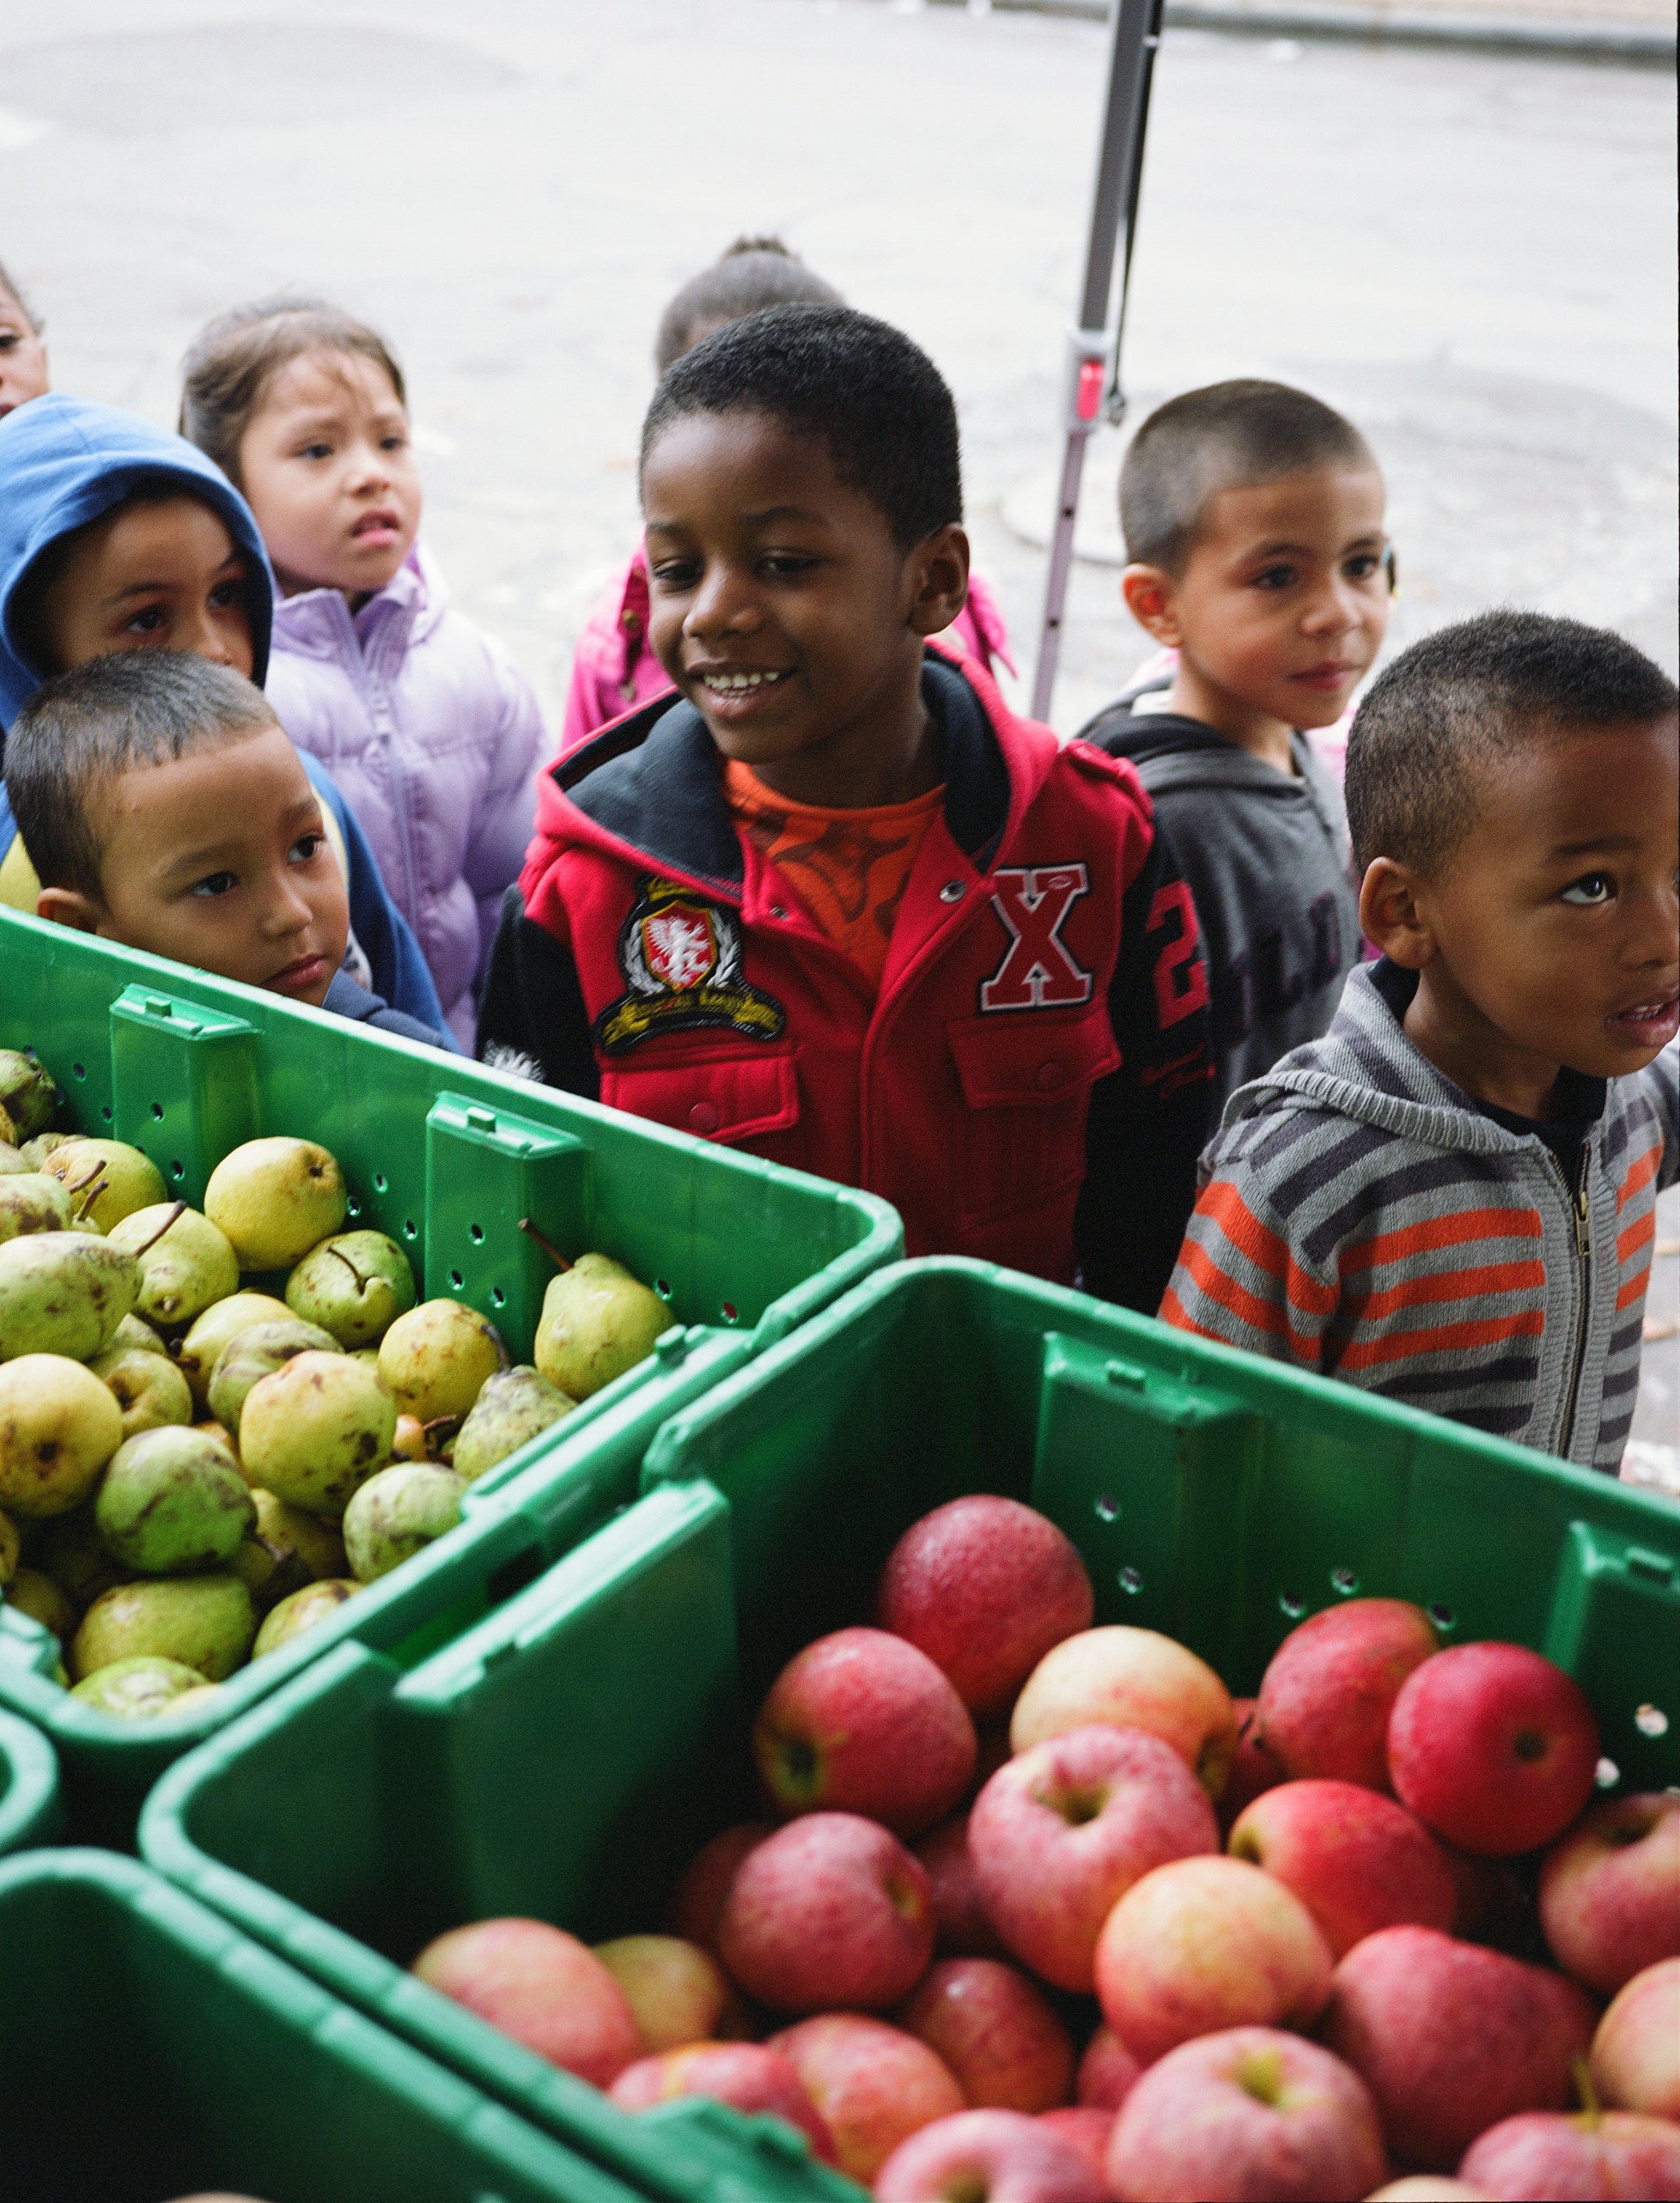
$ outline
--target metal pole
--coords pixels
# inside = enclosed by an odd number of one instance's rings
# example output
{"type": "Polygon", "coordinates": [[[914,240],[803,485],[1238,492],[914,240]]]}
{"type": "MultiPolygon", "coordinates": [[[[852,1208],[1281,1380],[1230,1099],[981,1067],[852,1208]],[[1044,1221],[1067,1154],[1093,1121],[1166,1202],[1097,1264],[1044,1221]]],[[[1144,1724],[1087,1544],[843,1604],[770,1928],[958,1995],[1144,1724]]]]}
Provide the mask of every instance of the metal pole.
{"type": "Polygon", "coordinates": [[[1044,611],[1031,707],[1034,719],[1046,719],[1055,685],[1086,446],[1103,415],[1117,423],[1125,405],[1119,377],[1119,355],[1140,189],[1152,70],[1160,39],[1162,0],[1115,0],[1111,25],[1105,106],[1078,320],[1068,338],[1063,408],[1066,444],[1050,545],[1044,611]],[[1123,234],[1119,302],[1113,331],[1107,326],[1116,258],[1123,234]]]}

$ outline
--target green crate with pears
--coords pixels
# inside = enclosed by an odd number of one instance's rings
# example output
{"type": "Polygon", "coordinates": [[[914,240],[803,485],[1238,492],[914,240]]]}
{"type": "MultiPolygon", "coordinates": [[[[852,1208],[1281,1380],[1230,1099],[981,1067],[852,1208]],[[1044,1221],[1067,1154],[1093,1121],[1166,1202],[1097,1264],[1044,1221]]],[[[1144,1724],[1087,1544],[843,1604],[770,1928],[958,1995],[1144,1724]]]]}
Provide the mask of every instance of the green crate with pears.
{"type": "Polygon", "coordinates": [[[633,1494],[636,1460],[658,1421],[900,1251],[901,1226],[882,1202],[64,928],[0,910],[0,1102],[15,1139],[0,1141],[0,1401],[26,1438],[0,1467],[0,1512],[21,1531],[21,1559],[0,1610],[0,1705],[40,1725],[56,1744],[73,1832],[123,1842],[143,1792],[167,1763],[337,1642],[353,1637],[399,1658],[483,1613],[633,1494]]]}

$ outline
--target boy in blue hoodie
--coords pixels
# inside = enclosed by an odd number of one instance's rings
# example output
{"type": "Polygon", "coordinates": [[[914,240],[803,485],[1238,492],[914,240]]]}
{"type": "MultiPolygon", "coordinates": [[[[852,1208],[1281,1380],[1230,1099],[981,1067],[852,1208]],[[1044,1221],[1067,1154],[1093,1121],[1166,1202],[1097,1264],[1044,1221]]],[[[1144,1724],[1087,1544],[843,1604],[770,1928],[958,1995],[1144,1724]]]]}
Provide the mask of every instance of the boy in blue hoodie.
{"type": "MultiPolygon", "coordinates": [[[[0,419],[0,736],[45,680],[98,655],[158,647],[188,651],[223,662],[260,685],[267,670],[275,591],[264,547],[247,504],[214,465],[186,441],[112,407],[49,393],[0,419]]],[[[428,968],[409,928],[389,898],[361,830],[322,767],[302,761],[348,884],[350,925],[374,997],[434,1032],[443,1028],[444,1018],[428,968]]],[[[0,792],[0,904],[33,911],[40,889],[3,792],[0,792]]]]}

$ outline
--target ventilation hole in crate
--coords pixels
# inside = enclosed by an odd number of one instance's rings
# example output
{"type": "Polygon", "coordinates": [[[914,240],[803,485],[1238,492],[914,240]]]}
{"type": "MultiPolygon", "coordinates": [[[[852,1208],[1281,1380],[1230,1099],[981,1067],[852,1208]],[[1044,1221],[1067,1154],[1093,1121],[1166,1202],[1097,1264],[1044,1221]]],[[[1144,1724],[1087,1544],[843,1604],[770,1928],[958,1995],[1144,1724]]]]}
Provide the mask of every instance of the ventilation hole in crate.
{"type": "Polygon", "coordinates": [[[382,1194],[388,1190],[388,1179],[383,1172],[375,1172],[373,1182],[375,1191],[382,1194]]]}
{"type": "Polygon", "coordinates": [[[1437,1603],[1431,1604],[1427,1610],[1429,1618],[1438,1631],[1445,1633],[1455,1628],[1457,1618],[1453,1610],[1444,1604],[1437,1603]]]}
{"type": "Polygon", "coordinates": [[[111,1105],[102,1105],[100,1111],[101,1120],[107,1123],[113,1122],[113,1112],[111,1105]]]}
{"type": "Polygon", "coordinates": [[[721,1305],[721,1314],[725,1324],[733,1325],[740,1321],[738,1308],[731,1302],[726,1301],[721,1305]]]}
{"type": "Polygon", "coordinates": [[[176,1159],[172,1159],[169,1165],[170,1173],[173,1179],[179,1183],[185,1178],[185,1163],[176,1159]]]}
{"type": "Polygon", "coordinates": [[[402,1227],[405,1238],[411,1242],[418,1238],[418,1228],[412,1219],[405,1219],[402,1227]]]}
{"type": "Polygon", "coordinates": [[[469,1238],[475,1246],[483,1245],[485,1236],[484,1229],[481,1226],[475,1223],[469,1227],[469,1238]]]}
{"type": "Polygon", "coordinates": [[[1117,1519],[1120,1512],[1119,1502],[1111,1494],[1105,1492],[1098,1496],[1094,1503],[1094,1511],[1099,1519],[1105,1523],[1111,1523],[1117,1519]]]}
{"type": "Polygon", "coordinates": [[[506,1294],[503,1289],[499,1287],[491,1287],[490,1298],[493,1307],[499,1309],[506,1305],[506,1294]]]}
{"type": "Polygon", "coordinates": [[[163,1105],[155,1100],[150,1105],[151,1115],[155,1120],[161,1121],[165,1113],[163,1105]]]}
{"type": "Polygon", "coordinates": [[[458,1292],[464,1288],[464,1275],[458,1269],[451,1269],[447,1275],[451,1290],[458,1292]]]}
{"type": "Polygon", "coordinates": [[[354,1219],[360,1217],[362,1212],[362,1204],[359,1198],[354,1196],[347,1197],[346,1212],[348,1217],[354,1219]]]}
{"type": "Polygon", "coordinates": [[[668,1281],[663,1278],[655,1279],[654,1288],[657,1296],[668,1303],[672,1297],[672,1288],[668,1281]]]}
{"type": "Polygon", "coordinates": [[[1621,1771],[1617,1764],[1607,1756],[1601,1756],[1597,1764],[1595,1777],[1597,1786],[1602,1790],[1610,1790],[1620,1781],[1621,1771]]]}
{"type": "Polygon", "coordinates": [[[80,1062],[73,1062],[70,1068],[73,1077],[78,1080],[85,1080],[88,1075],[86,1066],[80,1062]]]}
{"type": "Polygon", "coordinates": [[[1286,1591],[1280,1594],[1278,1602],[1281,1611],[1288,1619],[1293,1622],[1300,1620],[1306,1613],[1306,1602],[1293,1592],[1286,1591]]]}
{"type": "Polygon", "coordinates": [[[1338,1595],[1346,1597],[1354,1597],[1360,1590],[1360,1581],[1355,1571],[1345,1565],[1332,1568],[1330,1574],[1330,1583],[1338,1595]]]}
{"type": "Polygon", "coordinates": [[[1634,1725],[1641,1734],[1651,1738],[1660,1737],[1667,1733],[1670,1726],[1669,1717],[1660,1707],[1648,1702],[1640,1706],[1634,1714],[1634,1725]]]}
{"type": "Polygon", "coordinates": [[[1117,1579],[1120,1588],[1129,1595],[1135,1596],[1142,1591],[1143,1580],[1141,1570],[1129,1563],[1119,1571],[1117,1579]]]}

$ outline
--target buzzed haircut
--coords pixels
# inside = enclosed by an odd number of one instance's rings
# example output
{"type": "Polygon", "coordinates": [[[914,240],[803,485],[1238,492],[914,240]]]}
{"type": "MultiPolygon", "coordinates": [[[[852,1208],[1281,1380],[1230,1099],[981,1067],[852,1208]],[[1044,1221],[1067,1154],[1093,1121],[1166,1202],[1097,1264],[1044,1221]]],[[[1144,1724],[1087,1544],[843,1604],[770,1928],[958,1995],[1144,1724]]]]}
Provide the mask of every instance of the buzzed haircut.
{"type": "Polygon", "coordinates": [[[1680,697],[1670,676],[1622,636],[1571,619],[1522,611],[1497,610],[1437,631],[1409,647],[1383,672],[1362,700],[1350,731],[1346,756],[1345,796],[1356,862],[1361,873],[1381,855],[1427,877],[1450,857],[1475,819],[1480,775],[1513,749],[1576,728],[1606,729],[1657,722],[1674,714],[1680,697]]]}
{"type": "Polygon", "coordinates": [[[1295,475],[1335,470],[1376,470],[1376,460],[1361,435],[1342,415],[1308,393],[1285,385],[1257,379],[1234,379],[1184,393],[1157,408],[1139,428],[1122,465],[1119,489],[1121,525],[1129,562],[1155,566],[1177,577],[1184,571],[1211,496],[1224,490],[1251,487],[1295,475]]]}
{"type": "Polygon", "coordinates": [[[100,847],[89,815],[92,800],[100,787],[133,769],[167,764],[196,749],[222,745],[279,724],[259,689],[231,669],[194,654],[145,649],[96,657],[45,684],[19,713],[5,740],[5,787],[23,844],[42,886],[70,888],[97,899],[101,892],[100,847]]]}
{"type": "Polygon", "coordinates": [[[246,433],[260,409],[268,387],[280,370],[307,353],[324,351],[367,358],[383,369],[400,405],[408,405],[401,366],[384,338],[369,326],[324,299],[282,293],[232,310],[210,321],[194,340],[184,360],[179,430],[242,490],[238,455],[246,433]]]}
{"type": "Polygon", "coordinates": [[[693,344],[697,332],[709,325],[723,325],[772,306],[795,303],[843,305],[841,294],[812,271],[778,236],[740,236],[713,263],[692,277],[675,293],[660,319],[654,347],[655,367],[661,376],[693,344]]]}
{"type": "Polygon", "coordinates": [[[953,395],[932,361],[910,338],[890,325],[843,306],[791,305],[756,312],[712,334],[676,362],[659,385],[644,423],[641,448],[642,470],[659,434],[676,420],[694,414],[749,411],[780,421],[791,433],[823,439],[839,478],[869,499],[884,514],[897,543],[906,551],[935,530],[963,518],[959,433],[953,395]]]}

